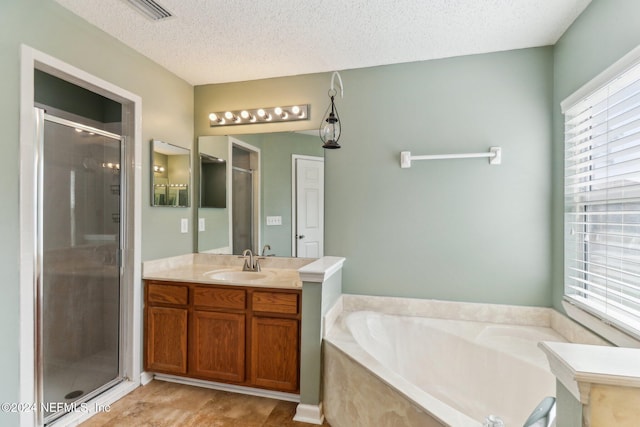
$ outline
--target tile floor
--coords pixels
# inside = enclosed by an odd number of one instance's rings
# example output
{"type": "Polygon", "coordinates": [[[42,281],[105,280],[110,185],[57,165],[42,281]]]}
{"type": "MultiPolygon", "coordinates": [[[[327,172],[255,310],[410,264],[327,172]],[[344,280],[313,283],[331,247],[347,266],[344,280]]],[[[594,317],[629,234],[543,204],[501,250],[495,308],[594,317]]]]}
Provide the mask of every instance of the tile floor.
{"type": "MultiPolygon", "coordinates": [[[[79,427],[176,427],[180,426],[189,427],[310,427],[314,425],[292,421],[297,404],[273,399],[251,396],[155,380],[144,386],[140,387],[112,405],[110,411],[97,414],[79,427]]],[[[330,427],[325,421],[324,427],[330,427]]]]}

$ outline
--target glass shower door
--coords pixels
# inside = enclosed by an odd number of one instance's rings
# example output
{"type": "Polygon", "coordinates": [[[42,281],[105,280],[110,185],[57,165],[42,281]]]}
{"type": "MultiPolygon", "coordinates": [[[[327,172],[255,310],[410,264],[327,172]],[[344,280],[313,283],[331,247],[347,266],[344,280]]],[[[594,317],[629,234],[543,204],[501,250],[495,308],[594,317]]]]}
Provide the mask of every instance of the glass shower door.
{"type": "Polygon", "coordinates": [[[233,254],[241,254],[246,249],[250,249],[254,250],[253,239],[253,178],[252,171],[234,166],[232,170],[232,220],[233,254]]]}
{"type": "Polygon", "coordinates": [[[121,200],[121,164],[122,141],[120,136],[44,114],[42,124],[39,152],[39,257],[40,269],[39,292],[39,375],[42,417],[46,424],[65,414],[65,409],[86,401],[120,381],[121,377],[120,348],[120,270],[119,265],[121,230],[120,226],[121,200]]]}

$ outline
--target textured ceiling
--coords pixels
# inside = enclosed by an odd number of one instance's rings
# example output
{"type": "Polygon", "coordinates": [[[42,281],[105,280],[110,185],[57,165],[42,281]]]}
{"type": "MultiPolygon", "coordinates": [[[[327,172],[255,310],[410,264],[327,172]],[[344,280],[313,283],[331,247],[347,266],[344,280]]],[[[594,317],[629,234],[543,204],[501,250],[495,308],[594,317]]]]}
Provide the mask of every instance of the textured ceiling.
{"type": "Polygon", "coordinates": [[[239,81],[339,70],[549,45],[553,44],[592,0],[278,0],[156,0],[176,16],[165,20],[154,22],[146,18],[122,0],[56,0],[57,2],[194,85],[239,81]]]}

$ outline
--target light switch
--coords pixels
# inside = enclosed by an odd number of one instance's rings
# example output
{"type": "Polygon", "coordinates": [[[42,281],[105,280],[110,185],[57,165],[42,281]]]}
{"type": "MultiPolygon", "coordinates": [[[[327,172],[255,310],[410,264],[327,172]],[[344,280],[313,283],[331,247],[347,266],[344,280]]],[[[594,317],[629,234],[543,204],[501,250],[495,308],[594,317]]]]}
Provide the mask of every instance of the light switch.
{"type": "Polygon", "coordinates": [[[280,216],[267,216],[266,219],[266,225],[282,225],[282,217],[280,216]]]}
{"type": "Polygon", "coordinates": [[[189,223],[188,218],[181,218],[181,233],[188,233],[188,231],[189,223]]]}
{"type": "Polygon", "coordinates": [[[199,218],[198,223],[198,229],[200,232],[205,231],[205,218],[199,218]]]}

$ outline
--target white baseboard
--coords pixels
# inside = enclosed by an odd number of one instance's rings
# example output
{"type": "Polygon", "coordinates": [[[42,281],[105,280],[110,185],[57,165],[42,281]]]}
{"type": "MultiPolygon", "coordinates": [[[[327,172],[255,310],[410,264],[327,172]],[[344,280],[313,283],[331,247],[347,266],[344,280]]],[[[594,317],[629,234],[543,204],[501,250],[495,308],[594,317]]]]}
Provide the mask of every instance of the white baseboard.
{"type": "Polygon", "coordinates": [[[154,374],[149,372],[144,371],[144,372],[141,373],[140,378],[140,384],[144,386],[151,382],[154,378],[154,374]]]}
{"type": "Polygon", "coordinates": [[[296,394],[268,390],[230,384],[216,382],[196,379],[165,374],[153,374],[154,379],[158,380],[191,385],[218,390],[269,398],[280,400],[295,402],[300,402],[300,395],[296,394]]]}
{"type": "Polygon", "coordinates": [[[296,413],[293,420],[298,422],[302,422],[319,425],[322,425],[324,421],[324,415],[322,409],[322,403],[317,405],[301,404],[303,403],[297,405],[296,413]]]}

